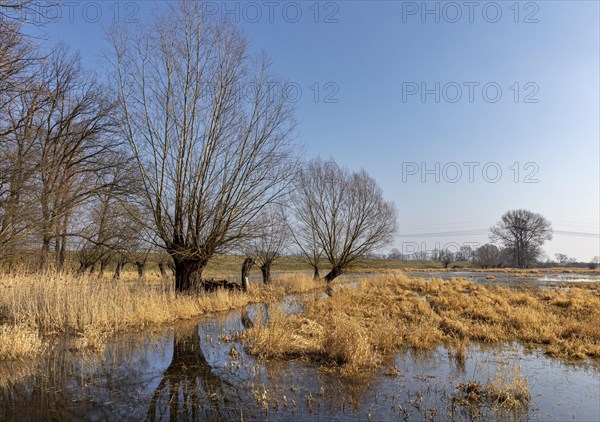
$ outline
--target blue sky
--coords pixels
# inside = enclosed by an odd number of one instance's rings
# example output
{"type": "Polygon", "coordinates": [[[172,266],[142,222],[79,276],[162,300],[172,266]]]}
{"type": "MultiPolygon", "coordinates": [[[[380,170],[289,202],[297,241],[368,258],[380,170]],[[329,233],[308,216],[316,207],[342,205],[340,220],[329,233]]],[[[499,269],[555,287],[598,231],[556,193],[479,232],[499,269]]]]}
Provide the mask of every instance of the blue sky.
{"type": "MultiPolygon", "coordinates": [[[[398,204],[400,234],[452,232],[488,229],[507,209],[524,208],[543,214],[552,221],[557,234],[544,248],[551,258],[557,251],[586,261],[600,254],[599,237],[574,236],[571,232],[598,233],[600,213],[599,3],[595,1],[561,1],[527,2],[476,2],[469,11],[468,2],[343,1],[339,2],[218,2],[206,6],[217,16],[239,21],[255,52],[266,51],[273,63],[273,70],[303,91],[297,104],[298,139],[306,145],[307,156],[332,157],[352,169],[365,168],[383,186],[386,197],[398,204]],[[433,173],[422,175],[424,168],[439,174],[438,184],[433,173]],[[422,98],[422,89],[431,91],[422,98]]],[[[87,66],[102,70],[103,27],[128,16],[143,23],[151,21],[153,10],[165,6],[160,2],[80,2],[69,9],[63,4],[60,17],[42,27],[50,43],[62,40],[81,53],[87,66]]],[[[432,249],[436,243],[487,242],[486,234],[462,236],[458,233],[448,236],[397,238],[396,247],[432,249]]]]}

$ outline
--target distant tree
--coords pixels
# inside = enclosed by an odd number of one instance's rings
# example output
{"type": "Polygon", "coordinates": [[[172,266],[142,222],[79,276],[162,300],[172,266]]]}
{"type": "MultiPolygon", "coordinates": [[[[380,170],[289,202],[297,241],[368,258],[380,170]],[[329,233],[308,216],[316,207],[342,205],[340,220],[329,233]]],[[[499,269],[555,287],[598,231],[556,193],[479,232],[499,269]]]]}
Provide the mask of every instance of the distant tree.
{"type": "Polygon", "coordinates": [[[542,253],[541,248],[545,241],[552,239],[552,230],[551,223],[541,215],[524,209],[507,211],[496,225],[490,228],[491,233],[490,240],[500,242],[513,254],[513,265],[519,268],[524,268],[532,264],[538,257],[542,253]]]}
{"type": "Polygon", "coordinates": [[[496,245],[492,244],[485,244],[475,249],[473,255],[474,263],[479,266],[483,268],[493,268],[497,267],[501,264],[502,260],[502,252],[496,245]]]}
{"type": "Polygon", "coordinates": [[[594,257],[593,257],[588,266],[591,269],[596,269],[600,263],[600,256],[596,256],[594,257]]]}
{"type": "Polygon", "coordinates": [[[298,219],[298,228],[309,237],[314,233],[318,247],[333,268],[325,277],[325,281],[330,282],[343,273],[346,268],[358,259],[391,243],[397,228],[397,212],[393,203],[384,200],[381,188],[377,184],[365,171],[351,172],[342,168],[335,162],[316,159],[307,164],[300,173],[291,203],[295,210],[295,214],[298,219]]]}
{"type": "Polygon", "coordinates": [[[454,261],[455,261],[455,253],[448,249],[448,248],[444,248],[441,253],[440,260],[443,264],[444,268],[448,268],[449,264],[454,261]]]}
{"type": "Polygon", "coordinates": [[[560,253],[556,253],[555,256],[556,261],[560,264],[565,264],[568,260],[569,259],[567,255],[560,253]]]}
{"type": "Polygon", "coordinates": [[[427,251],[423,250],[416,251],[418,252],[413,253],[413,259],[416,260],[424,261],[428,259],[428,256],[427,251]]]}
{"type": "Polygon", "coordinates": [[[472,261],[473,257],[474,251],[473,247],[469,245],[462,245],[456,253],[455,257],[457,261],[472,261]]]}
{"type": "Polygon", "coordinates": [[[319,239],[317,215],[312,209],[313,205],[306,203],[297,203],[293,199],[292,204],[293,215],[292,218],[286,218],[288,225],[291,238],[301,257],[309,264],[313,271],[313,280],[320,280],[320,274],[319,270],[321,261],[323,257],[323,249],[319,239]]]}
{"type": "Polygon", "coordinates": [[[394,249],[391,249],[387,256],[387,259],[392,260],[401,260],[403,257],[403,253],[402,255],[401,251],[396,248],[392,248],[394,249]]]}
{"type": "Polygon", "coordinates": [[[444,268],[448,268],[449,264],[455,260],[456,256],[454,252],[447,248],[435,248],[431,254],[431,260],[434,261],[441,262],[444,266],[444,268]]]}
{"type": "MultiPolygon", "coordinates": [[[[530,247],[523,251],[522,250],[523,260],[527,263],[525,267],[531,266],[538,262],[547,260],[547,257],[541,247],[535,245],[531,245],[530,247]]],[[[504,266],[522,268],[519,264],[517,257],[518,255],[515,247],[510,246],[506,246],[501,248],[502,256],[502,261],[500,266],[504,266]]]]}
{"type": "Polygon", "coordinates": [[[285,210],[281,205],[273,204],[264,209],[262,213],[257,217],[257,227],[255,231],[255,235],[247,241],[243,251],[245,255],[253,258],[254,262],[260,267],[264,284],[269,284],[271,281],[271,268],[274,263],[284,252],[290,238],[289,227],[286,221],[285,214],[285,210]]]}

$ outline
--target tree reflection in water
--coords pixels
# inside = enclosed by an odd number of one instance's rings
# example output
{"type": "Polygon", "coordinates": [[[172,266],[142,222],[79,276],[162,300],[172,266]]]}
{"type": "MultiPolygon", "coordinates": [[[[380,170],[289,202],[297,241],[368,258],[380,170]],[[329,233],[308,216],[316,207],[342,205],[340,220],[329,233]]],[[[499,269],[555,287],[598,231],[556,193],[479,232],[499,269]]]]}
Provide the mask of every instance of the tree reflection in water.
{"type": "Polygon", "coordinates": [[[238,390],[234,385],[216,375],[206,359],[200,346],[201,342],[197,322],[188,324],[179,324],[176,328],[174,335],[173,357],[171,363],[163,373],[161,380],[154,393],[150,402],[147,417],[149,421],[169,419],[170,420],[230,420],[235,417],[240,418],[239,407],[242,399],[239,395],[238,390]]]}

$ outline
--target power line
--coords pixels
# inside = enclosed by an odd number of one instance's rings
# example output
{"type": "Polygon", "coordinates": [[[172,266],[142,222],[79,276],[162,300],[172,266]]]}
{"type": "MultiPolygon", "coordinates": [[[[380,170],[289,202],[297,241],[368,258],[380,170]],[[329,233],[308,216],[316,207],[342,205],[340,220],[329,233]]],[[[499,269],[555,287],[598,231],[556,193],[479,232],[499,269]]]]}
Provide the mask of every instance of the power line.
{"type": "Polygon", "coordinates": [[[450,231],[442,232],[423,233],[403,234],[399,235],[399,237],[441,237],[464,236],[468,236],[485,234],[489,232],[488,229],[475,229],[473,230],[450,231]]]}
{"type": "Polygon", "coordinates": [[[600,238],[600,234],[598,233],[579,232],[567,231],[558,230],[554,230],[554,234],[569,236],[580,237],[600,238]]]}

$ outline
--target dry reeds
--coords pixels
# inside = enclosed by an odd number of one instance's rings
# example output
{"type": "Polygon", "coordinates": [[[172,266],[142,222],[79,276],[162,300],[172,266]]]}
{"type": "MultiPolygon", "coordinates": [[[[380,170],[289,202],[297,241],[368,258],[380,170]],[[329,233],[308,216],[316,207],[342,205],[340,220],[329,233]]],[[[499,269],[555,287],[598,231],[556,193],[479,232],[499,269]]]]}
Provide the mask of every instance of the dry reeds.
{"type": "Polygon", "coordinates": [[[119,332],[135,329],[141,329],[149,325],[161,324],[214,312],[224,311],[245,306],[249,303],[279,301],[288,293],[305,291],[316,288],[319,284],[306,276],[295,274],[288,280],[278,280],[267,286],[255,282],[248,293],[221,290],[214,293],[201,293],[197,295],[176,294],[169,283],[137,281],[112,281],[89,276],[77,277],[64,273],[0,276],[0,358],[11,359],[36,354],[42,341],[40,335],[64,333],[78,337],[78,347],[100,348],[109,336],[119,332]]]}
{"type": "Polygon", "coordinates": [[[0,325],[0,360],[21,360],[38,355],[43,351],[44,345],[39,332],[25,325],[0,325]]]}
{"type": "Polygon", "coordinates": [[[462,279],[442,280],[410,279],[401,275],[386,275],[362,281],[357,289],[343,287],[336,290],[332,297],[306,304],[303,314],[286,316],[281,313],[273,314],[267,325],[257,325],[243,335],[250,352],[265,357],[299,357],[328,361],[347,370],[376,365],[385,353],[396,348],[408,346],[418,349],[430,349],[442,344],[463,351],[468,341],[503,342],[519,341],[523,344],[542,347],[549,355],[564,358],[600,358],[600,294],[596,288],[571,287],[568,291],[564,289],[523,291],[515,288],[479,285],[462,279]]]}

